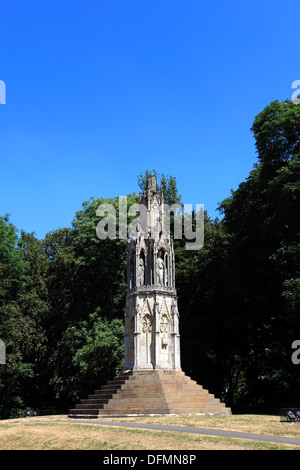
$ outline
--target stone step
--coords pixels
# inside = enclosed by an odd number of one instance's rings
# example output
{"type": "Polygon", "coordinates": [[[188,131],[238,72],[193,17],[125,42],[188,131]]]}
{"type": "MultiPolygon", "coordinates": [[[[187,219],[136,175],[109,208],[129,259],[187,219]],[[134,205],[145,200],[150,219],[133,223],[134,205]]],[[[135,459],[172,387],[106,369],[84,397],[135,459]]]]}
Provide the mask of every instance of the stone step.
{"type": "MultiPolygon", "coordinates": [[[[157,403],[162,401],[169,404],[193,403],[205,403],[210,402],[214,399],[213,396],[209,397],[206,396],[192,397],[187,400],[183,400],[182,398],[174,397],[170,398],[158,396],[154,398],[152,397],[144,397],[134,398],[129,400],[125,395],[121,396],[117,395],[107,402],[108,404],[115,403],[120,403],[125,404],[129,403],[135,404],[146,403],[150,403],[154,405],[157,403]]],[[[98,404],[104,404],[103,402],[98,404]]],[[[93,403],[96,404],[98,403],[93,403]]]]}
{"type": "Polygon", "coordinates": [[[99,416],[106,415],[121,415],[125,416],[127,414],[184,414],[219,413],[223,413],[226,411],[230,414],[230,409],[226,408],[225,404],[218,403],[214,405],[192,407],[194,406],[185,406],[169,407],[163,406],[162,403],[160,407],[146,406],[133,406],[129,408],[127,407],[116,406],[116,407],[109,409],[101,408],[103,409],[81,409],[83,408],[73,409],[69,411],[69,415],[85,417],[89,415],[94,418],[99,415],[99,416]]]}
{"type": "Polygon", "coordinates": [[[161,414],[165,414],[165,415],[169,414],[169,410],[168,408],[155,410],[155,412],[150,408],[148,409],[132,409],[127,412],[123,412],[125,411],[120,409],[110,410],[100,410],[99,413],[98,417],[101,418],[101,416],[122,417],[124,417],[130,415],[140,415],[161,414]]]}
{"type": "Polygon", "coordinates": [[[143,399],[146,397],[150,399],[154,399],[163,396],[167,400],[172,400],[174,399],[188,401],[194,398],[207,399],[214,396],[208,393],[202,393],[195,391],[186,391],[182,390],[181,392],[177,392],[169,391],[164,393],[161,391],[156,390],[149,392],[139,393],[131,391],[130,392],[126,390],[122,390],[111,397],[111,398],[116,399],[121,399],[121,398],[134,400],[139,399],[143,399]]]}
{"type": "Polygon", "coordinates": [[[126,383],[129,379],[129,377],[125,378],[118,378],[120,377],[113,379],[115,380],[108,381],[106,385],[117,385],[121,384],[119,385],[126,383]]]}
{"type": "Polygon", "coordinates": [[[120,384],[116,384],[114,385],[103,385],[103,386],[100,390],[100,392],[107,392],[121,388],[121,385],[120,384]]]}
{"type": "Polygon", "coordinates": [[[94,417],[98,415],[99,411],[99,409],[70,409],[69,412],[69,416],[74,414],[78,415],[87,414],[92,415],[94,417]]]}
{"type": "Polygon", "coordinates": [[[120,416],[135,415],[158,414],[170,414],[185,415],[208,414],[231,414],[230,409],[223,407],[215,406],[205,407],[203,406],[199,407],[195,408],[191,407],[179,407],[173,408],[165,407],[157,408],[153,409],[152,407],[130,408],[131,409],[126,408],[100,409],[74,409],[69,411],[69,417],[93,418],[97,417],[106,416],[120,416]]]}
{"type": "Polygon", "coordinates": [[[125,413],[123,409],[105,409],[99,410],[99,414],[98,417],[100,418],[103,416],[119,417],[131,415],[157,415],[162,414],[167,415],[171,414],[178,415],[186,415],[209,414],[230,414],[230,410],[227,412],[218,408],[214,409],[201,408],[197,408],[197,410],[184,408],[175,408],[177,409],[163,408],[154,410],[151,408],[132,408],[132,409],[125,411],[125,413]]]}
{"type": "MultiPolygon", "coordinates": [[[[159,387],[159,388],[166,387],[171,388],[169,389],[185,388],[189,389],[188,388],[192,389],[199,388],[203,389],[199,384],[199,386],[195,383],[186,382],[180,381],[168,381],[154,382],[150,383],[149,381],[140,380],[142,381],[132,379],[129,383],[123,384],[119,387],[113,387],[116,388],[122,388],[126,387],[126,389],[135,388],[145,389],[159,387]]],[[[106,387],[105,389],[101,389],[103,390],[107,390],[106,387]]]]}
{"type": "Polygon", "coordinates": [[[97,404],[101,405],[103,404],[107,404],[108,402],[111,398],[107,398],[105,399],[83,399],[81,403],[78,405],[86,405],[93,404],[97,405],[97,404]]]}
{"type": "Polygon", "coordinates": [[[165,383],[155,382],[151,383],[147,382],[146,383],[132,380],[126,383],[116,386],[108,385],[110,386],[105,386],[101,389],[95,390],[93,395],[103,395],[107,393],[116,393],[116,391],[125,389],[128,390],[133,390],[137,391],[139,390],[145,392],[146,391],[165,388],[168,390],[177,390],[179,391],[183,389],[187,390],[207,391],[203,387],[197,384],[177,382],[171,383],[165,383]]]}
{"type": "Polygon", "coordinates": [[[116,390],[115,392],[111,391],[106,393],[89,394],[87,399],[104,399],[110,397],[111,397],[118,391],[116,390]]]}
{"type": "Polygon", "coordinates": [[[154,410],[167,407],[169,409],[182,409],[213,408],[217,407],[219,408],[223,408],[220,403],[212,401],[208,402],[202,401],[196,401],[183,403],[175,402],[167,402],[163,399],[157,399],[155,402],[146,400],[137,402],[132,402],[113,401],[107,405],[99,406],[99,410],[101,408],[106,410],[109,409],[126,409],[130,410],[134,408],[139,408],[143,409],[147,408],[151,408],[154,410]]]}
{"type": "Polygon", "coordinates": [[[135,393],[151,393],[151,391],[169,391],[173,393],[181,393],[184,391],[186,391],[190,393],[195,392],[203,393],[207,393],[208,392],[203,389],[199,388],[196,386],[188,386],[190,385],[182,386],[163,386],[160,384],[154,384],[143,386],[139,384],[135,385],[133,384],[127,385],[129,386],[124,386],[116,390],[119,394],[120,393],[124,390],[129,391],[127,392],[131,391],[135,393]]]}
{"type": "Polygon", "coordinates": [[[77,404],[76,403],[75,408],[78,412],[78,410],[96,410],[103,409],[104,405],[105,404],[96,404],[90,403],[92,404],[77,404]]]}

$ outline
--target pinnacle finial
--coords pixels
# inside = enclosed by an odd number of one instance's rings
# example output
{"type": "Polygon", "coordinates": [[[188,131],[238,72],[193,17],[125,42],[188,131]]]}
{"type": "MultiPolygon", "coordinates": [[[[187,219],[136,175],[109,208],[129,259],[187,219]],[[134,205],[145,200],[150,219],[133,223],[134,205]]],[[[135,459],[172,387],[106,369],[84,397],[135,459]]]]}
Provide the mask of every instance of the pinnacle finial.
{"type": "Polygon", "coordinates": [[[157,188],[156,183],[156,177],[152,177],[152,178],[147,179],[147,189],[154,189],[156,191],[157,188]]]}

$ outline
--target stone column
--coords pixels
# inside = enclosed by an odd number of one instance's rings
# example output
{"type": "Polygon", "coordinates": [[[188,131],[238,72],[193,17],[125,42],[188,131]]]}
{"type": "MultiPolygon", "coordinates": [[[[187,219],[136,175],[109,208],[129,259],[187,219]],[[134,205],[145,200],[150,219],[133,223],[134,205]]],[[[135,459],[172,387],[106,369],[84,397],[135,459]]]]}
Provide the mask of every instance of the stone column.
{"type": "Polygon", "coordinates": [[[159,314],[159,303],[156,298],[156,295],[155,295],[153,311],[153,315],[155,319],[155,325],[154,336],[155,346],[154,344],[155,350],[155,369],[159,369],[161,368],[160,363],[160,335],[159,314]]]}
{"type": "Polygon", "coordinates": [[[173,251],[172,256],[172,285],[175,289],[175,256],[173,251]]]}
{"type": "Polygon", "coordinates": [[[133,333],[134,337],[134,360],[133,369],[139,369],[140,367],[140,319],[139,310],[137,307],[135,310],[135,329],[133,333]]]}
{"type": "Polygon", "coordinates": [[[153,265],[152,263],[153,269],[153,277],[154,285],[157,285],[158,283],[156,271],[156,264],[157,256],[157,252],[156,248],[154,248],[153,253],[153,265]]]}
{"type": "Polygon", "coordinates": [[[139,285],[139,250],[137,245],[136,249],[135,258],[135,286],[138,287],[139,285]]]}
{"type": "Polygon", "coordinates": [[[129,331],[129,327],[128,314],[125,308],[125,315],[124,313],[125,321],[125,326],[124,345],[124,369],[126,370],[130,368],[129,359],[129,344],[130,340],[129,331]]]}
{"type": "Polygon", "coordinates": [[[175,370],[181,370],[180,353],[180,339],[179,330],[178,313],[177,309],[174,305],[172,308],[173,326],[173,331],[172,333],[173,341],[174,367],[175,370]]]}

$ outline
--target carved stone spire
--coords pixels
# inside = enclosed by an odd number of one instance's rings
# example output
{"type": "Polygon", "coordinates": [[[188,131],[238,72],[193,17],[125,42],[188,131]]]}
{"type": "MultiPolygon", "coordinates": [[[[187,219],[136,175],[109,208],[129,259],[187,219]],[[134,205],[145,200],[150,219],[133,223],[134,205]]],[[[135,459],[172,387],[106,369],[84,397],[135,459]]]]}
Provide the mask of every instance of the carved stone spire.
{"type": "Polygon", "coordinates": [[[127,291],[125,321],[125,369],[180,369],[180,353],[178,319],[177,296],[175,288],[175,260],[173,242],[169,234],[164,231],[163,208],[164,201],[163,196],[157,192],[156,178],[147,179],[146,189],[139,197],[140,211],[140,220],[128,243],[127,272],[127,291]]]}

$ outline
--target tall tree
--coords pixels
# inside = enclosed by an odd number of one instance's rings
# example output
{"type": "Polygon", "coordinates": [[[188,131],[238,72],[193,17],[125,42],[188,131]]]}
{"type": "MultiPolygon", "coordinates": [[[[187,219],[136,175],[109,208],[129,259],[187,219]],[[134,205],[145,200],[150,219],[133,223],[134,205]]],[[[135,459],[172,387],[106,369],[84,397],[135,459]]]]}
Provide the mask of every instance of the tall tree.
{"type": "MultiPolygon", "coordinates": [[[[51,344],[47,370],[50,371],[50,381],[57,399],[66,406],[69,399],[88,392],[87,387],[92,387],[92,378],[96,379],[96,370],[98,371],[98,381],[103,382],[108,375],[114,375],[116,367],[122,359],[123,338],[119,334],[111,335],[103,333],[107,330],[112,332],[123,320],[126,290],[126,239],[119,238],[119,197],[107,199],[102,198],[96,199],[92,198],[82,204],[82,209],[76,212],[71,229],[64,229],[48,234],[44,242],[45,250],[50,263],[48,279],[48,287],[52,308],[52,314],[48,337],[51,344]],[[115,238],[99,239],[97,233],[98,223],[106,219],[106,210],[100,211],[103,215],[97,215],[99,206],[104,208],[108,204],[114,209],[116,229],[115,238]],[[98,358],[101,350],[102,362],[92,373],[91,366],[87,367],[84,357],[92,358],[92,350],[98,358]],[[121,346],[116,347],[116,341],[121,341],[121,346]],[[98,345],[103,342],[103,349],[98,345]],[[109,354],[109,346],[113,350],[109,354]],[[99,329],[96,324],[97,318],[99,329]],[[111,358],[105,357],[110,354],[111,358]]],[[[127,206],[137,202],[137,196],[133,194],[127,196],[127,206]]],[[[90,365],[96,362],[91,360],[90,365]]]]}
{"type": "Polygon", "coordinates": [[[16,229],[10,221],[8,216],[0,217],[0,339],[5,342],[7,355],[6,360],[6,365],[0,368],[0,388],[1,392],[0,417],[14,417],[20,408],[25,405],[25,400],[28,395],[31,382],[34,372],[34,364],[31,359],[33,351],[41,351],[41,332],[37,324],[34,308],[35,300],[31,297],[30,272],[30,264],[26,259],[25,252],[18,237],[16,229]]]}
{"type": "Polygon", "coordinates": [[[300,197],[299,169],[300,159],[300,107],[288,101],[281,103],[275,101],[268,106],[255,118],[252,128],[256,142],[258,161],[245,182],[241,183],[236,191],[219,206],[224,216],[224,227],[231,236],[230,255],[229,259],[233,275],[232,282],[237,287],[233,305],[242,320],[245,342],[248,350],[243,357],[243,377],[247,392],[243,397],[249,402],[266,401],[275,398],[292,397],[298,379],[290,359],[290,349],[293,336],[293,324],[288,321],[286,311],[294,311],[298,305],[300,258],[300,219],[299,215],[300,197]],[[285,386],[289,377],[290,387],[285,386]]]}

